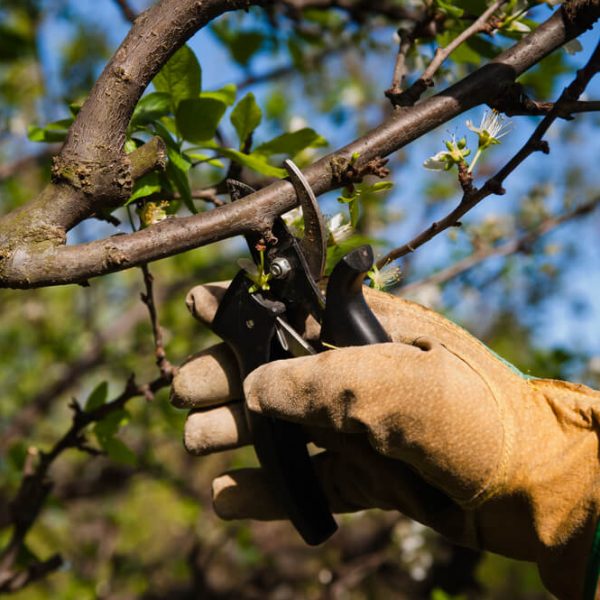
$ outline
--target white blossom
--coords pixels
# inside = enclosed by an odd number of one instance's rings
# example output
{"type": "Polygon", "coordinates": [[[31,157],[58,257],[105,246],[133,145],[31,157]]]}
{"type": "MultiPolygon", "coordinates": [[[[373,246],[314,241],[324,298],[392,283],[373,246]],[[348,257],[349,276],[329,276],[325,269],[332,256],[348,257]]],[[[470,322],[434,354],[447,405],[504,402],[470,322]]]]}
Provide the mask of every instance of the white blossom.
{"type": "Polygon", "coordinates": [[[453,165],[463,163],[465,158],[470,155],[470,149],[467,148],[466,139],[462,138],[457,141],[453,133],[451,140],[444,141],[447,150],[438,152],[437,154],[425,160],[423,164],[424,167],[431,170],[449,170],[453,165]]]}
{"type": "Polygon", "coordinates": [[[388,264],[380,269],[374,264],[373,268],[369,271],[368,275],[371,281],[371,287],[378,290],[384,290],[390,288],[400,281],[401,277],[401,272],[400,268],[388,264]]]}
{"type": "Polygon", "coordinates": [[[505,120],[503,116],[498,112],[494,110],[490,110],[485,112],[479,127],[475,127],[471,120],[467,120],[466,124],[469,129],[478,135],[479,144],[479,148],[484,149],[493,144],[500,144],[498,140],[505,136],[510,130],[510,121],[505,120]]]}
{"type": "Polygon", "coordinates": [[[483,152],[492,145],[500,144],[500,139],[506,135],[510,130],[510,121],[506,120],[500,113],[495,110],[485,111],[479,127],[474,126],[471,120],[466,121],[466,126],[478,136],[478,149],[468,169],[471,172],[483,152]]]}
{"type": "Polygon", "coordinates": [[[340,212],[327,219],[326,224],[329,234],[329,240],[332,245],[338,245],[353,235],[354,231],[350,223],[346,223],[343,213],[340,212]]]}

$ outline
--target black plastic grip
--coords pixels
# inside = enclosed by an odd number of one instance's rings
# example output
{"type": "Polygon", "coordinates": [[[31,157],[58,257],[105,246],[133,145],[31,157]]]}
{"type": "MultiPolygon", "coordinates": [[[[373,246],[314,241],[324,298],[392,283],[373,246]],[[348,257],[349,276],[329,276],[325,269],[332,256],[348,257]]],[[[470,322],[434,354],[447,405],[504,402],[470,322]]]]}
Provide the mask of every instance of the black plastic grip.
{"type": "Polygon", "coordinates": [[[321,334],[321,341],[327,344],[341,347],[391,342],[391,339],[367,304],[363,295],[363,281],[368,272],[372,268],[374,260],[373,252],[370,246],[366,245],[353,250],[341,259],[334,268],[327,284],[326,305],[321,334]]]}
{"type": "MultiPolygon", "coordinates": [[[[337,529],[337,525],[329,509],[327,500],[317,477],[306,445],[307,439],[300,425],[253,413],[248,410],[246,414],[253,438],[256,454],[269,479],[273,492],[286,512],[288,517],[307,544],[318,545],[330,537],[337,529]]],[[[275,319],[285,312],[285,305],[279,301],[266,299],[260,294],[249,295],[247,291],[250,282],[241,271],[231,284],[217,311],[211,328],[234,350],[242,379],[261,365],[285,356],[273,355],[271,342],[275,331],[275,319]]]]}

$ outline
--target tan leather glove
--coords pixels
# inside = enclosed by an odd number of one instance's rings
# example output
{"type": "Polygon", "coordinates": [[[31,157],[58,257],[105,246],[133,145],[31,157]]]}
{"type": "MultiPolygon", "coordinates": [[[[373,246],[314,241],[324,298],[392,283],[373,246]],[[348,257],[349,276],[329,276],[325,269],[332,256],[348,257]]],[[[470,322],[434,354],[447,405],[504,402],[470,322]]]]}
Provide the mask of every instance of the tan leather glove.
{"type": "MultiPolygon", "coordinates": [[[[392,338],[393,343],[333,350],[314,356],[274,362],[255,370],[244,382],[245,401],[253,411],[304,424],[323,452],[313,458],[333,512],[349,512],[369,508],[396,509],[461,544],[536,563],[547,588],[561,599],[581,599],[588,560],[600,511],[599,425],[600,393],[584,386],[552,380],[527,379],[464,330],[423,306],[370,290],[367,300],[392,338]]],[[[223,344],[196,356],[181,368],[173,383],[172,400],[177,406],[199,409],[189,415],[185,430],[185,445],[192,453],[205,454],[251,442],[240,403],[241,391],[234,358],[223,344]]],[[[222,475],[213,482],[214,510],[224,518],[278,519],[283,517],[260,469],[247,469],[222,475]]],[[[210,323],[224,287],[204,285],[189,292],[188,306],[196,318],[210,323]]]]}

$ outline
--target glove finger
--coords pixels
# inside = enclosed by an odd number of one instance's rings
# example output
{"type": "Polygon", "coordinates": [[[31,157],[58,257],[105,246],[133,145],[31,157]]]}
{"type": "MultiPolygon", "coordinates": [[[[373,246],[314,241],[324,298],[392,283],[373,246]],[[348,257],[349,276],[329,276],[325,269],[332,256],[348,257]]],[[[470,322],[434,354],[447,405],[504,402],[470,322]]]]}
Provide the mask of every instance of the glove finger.
{"type": "Polygon", "coordinates": [[[248,427],[244,406],[240,401],[207,410],[193,411],[189,414],[184,427],[184,445],[188,452],[197,455],[203,455],[241,447],[252,443],[252,437],[248,427]]]}
{"type": "MultiPolygon", "coordinates": [[[[214,408],[190,411],[184,427],[184,445],[189,452],[196,455],[204,455],[239,448],[253,443],[252,436],[246,416],[246,410],[242,402],[235,402],[214,408]]],[[[348,450],[348,436],[329,429],[319,428],[313,428],[306,431],[308,439],[320,448],[332,449],[340,452],[348,450]]]]}
{"type": "Polygon", "coordinates": [[[186,305],[191,314],[201,322],[207,325],[211,324],[217,311],[219,305],[230,283],[229,280],[196,286],[189,291],[186,300],[186,305]]]}
{"type": "MultiPolygon", "coordinates": [[[[349,513],[371,508],[391,509],[399,510],[414,519],[427,523],[436,522],[440,514],[459,510],[445,494],[433,488],[402,462],[387,458],[377,453],[363,440],[351,443],[351,451],[342,453],[325,451],[313,457],[313,463],[318,477],[322,483],[331,511],[335,513],[349,513]]],[[[214,508],[218,516],[226,520],[248,518],[259,520],[277,520],[286,518],[285,512],[270,484],[268,474],[262,469],[242,469],[223,474],[214,480],[212,488],[214,508]]]]}
{"type": "Polygon", "coordinates": [[[251,410],[277,418],[286,419],[313,427],[328,427],[340,432],[365,432],[376,451],[412,465],[429,481],[455,498],[467,501],[479,494],[499,473],[503,459],[505,434],[499,398],[495,395],[487,380],[470,365],[434,340],[421,339],[414,345],[392,343],[339,349],[313,356],[273,362],[259,368],[247,377],[244,384],[246,402],[251,410]]]}
{"type": "Polygon", "coordinates": [[[193,356],[179,368],[173,379],[170,395],[171,404],[179,408],[196,408],[219,405],[242,397],[242,389],[237,362],[233,353],[226,344],[221,343],[207,349],[193,356]]]}

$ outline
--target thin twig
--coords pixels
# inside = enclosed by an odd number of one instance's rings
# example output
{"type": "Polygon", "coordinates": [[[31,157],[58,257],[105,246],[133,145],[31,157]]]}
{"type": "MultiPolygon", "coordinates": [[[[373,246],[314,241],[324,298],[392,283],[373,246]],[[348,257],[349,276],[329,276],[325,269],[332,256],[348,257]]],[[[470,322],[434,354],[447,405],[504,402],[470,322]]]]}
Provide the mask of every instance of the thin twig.
{"type": "Polygon", "coordinates": [[[426,89],[433,85],[433,77],[443,63],[450,55],[456,49],[470,38],[480,33],[484,32],[491,33],[495,28],[495,24],[492,18],[495,12],[507,2],[507,0],[497,0],[490,7],[467,28],[456,37],[444,48],[438,47],[432,60],[419,79],[414,82],[406,91],[397,94],[389,93],[385,93],[395,106],[411,106],[419,99],[426,89]]]}
{"type": "MultiPolygon", "coordinates": [[[[191,191],[191,198],[195,200],[200,200],[213,205],[216,207],[224,206],[225,202],[221,200],[218,196],[220,192],[217,187],[213,187],[200,190],[191,191]]],[[[164,200],[179,200],[183,197],[177,192],[170,194],[165,194],[161,192],[153,196],[148,196],[142,200],[151,200],[155,197],[164,200]]]]}
{"type": "Polygon", "coordinates": [[[154,294],[154,279],[147,264],[143,264],[140,268],[142,270],[146,292],[141,294],[141,299],[148,308],[154,339],[156,363],[162,376],[169,381],[173,378],[174,368],[167,358],[164,346],[163,333],[158,318],[154,294]]]}
{"type": "Polygon", "coordinates": [[[115,399],[93,410],[85,411],[74,401],[71,406],[73,410],[73,417],[71,425],[67,431],[54,445],[49,452],[31,452],[18,491],[10,504],[11,520],[13,527],[12,535],[4,549],[0,553],[0,593],[14,592],[57,569],[62,565],[62,559],[56,555],[45,561],[33,562],[25,567],[20,567],[19,560],[25,544],[25,538],[41,513],[52,489],[52,484],[48,479],[49,468],[67,449],[79,449],[87,452],[88,447],[85,438],[84,431],[89,425],[99,422],[112,413],[123,408],[130,399],[139,396],[148,396],[169,385],[169,379],[161,377],[147,384],[138,385],[132,375],[128,381],[123,392],[115,399]]]}
{"type": "Polygon", "coordinates": [[[463,43],[475,35],[482,32],[486,32],[490,33],[495,27],[489,23],[495,12],[507,2],[507,0],[496,0],[485,12],[466,29],[449,43],[445,48],[436,48],[435,56],[422,75],[422,79],[427,80],[431,80],[439,68],[452,52],[458,48],[463,43]]]}
{"type": "Polygon", "coordinates": [[[129,4],[128,0],[114,0],[120,9],[126,19],[131,23],[133,23],[137,17],[137,13],[133,10],[129,4]]]}
{"type": "Polygon", "coordinates": [[[600,195],[592,200],[581,205],[570,211],[563,214],[550,217],[544,220],[534,229],[507,241],[501,245],[478,249],[470,255],[448,267],[418,281],[412,282],[402,288],[402,295],[410,293],[423,286],[430,285],[441,285],[461,275],[491,257],[502,257],[521,252],[528,252],[532,245],[540,238],[567,222],[589,214],[600,204],[600,195]]]}
{"type": "Polygon", "coordinates": [[[416,26],[410,31],[403,29],[398,29],[398,34],[400,38],[399,47],[394,67],[391,87],[385,91],[385,95],[394,103],[394,98],[401,94],[404,86],[405,79],[407,74],[406,59],[407,55],[411,48],[414,42],[414,33],[416,26]]]}
{"type": "Polygon", "coordinates": [[[192,199],[201,200],[212,204],[217,207],[222,206],[226,203],[218,197],[216,188],[208,188],[203,190],[192,191],[191,195],[192,199]]]}
{"type": "Polygon", "coordinates": [[[591,79],[600,69],[600,42],[585,66],[577,72],[575,79],[564,90],[550,112],[544,117],[528,140],[521,148],[494,176],[487,180],[481,188],[474,188],[465,192],[458,206],[439,221],[435,222],[407,243],[391,251],[377,263],[379,268],[412,252],[448,228],[460,226],[460,219],[468,212],[488,196],[492,194],[501,195],[505,193],[502,185],[505,180],[528,156],[538,151],[549,153],[549,145],[542,139],[549,128],[556,119],[560,117],[563,103],[576,101],[583,92],[591,79]]]}

